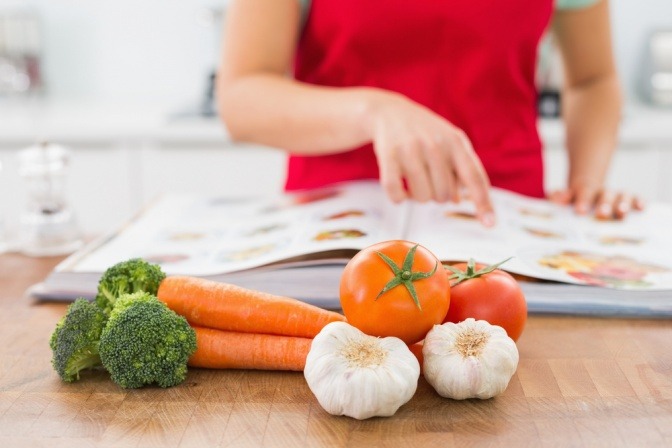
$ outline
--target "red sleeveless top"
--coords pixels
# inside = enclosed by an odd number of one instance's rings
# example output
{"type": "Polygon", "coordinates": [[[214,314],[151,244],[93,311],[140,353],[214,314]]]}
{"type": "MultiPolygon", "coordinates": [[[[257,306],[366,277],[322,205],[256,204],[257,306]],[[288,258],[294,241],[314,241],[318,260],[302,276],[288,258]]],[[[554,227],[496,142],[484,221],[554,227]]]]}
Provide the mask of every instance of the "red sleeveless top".
{"type": "MultiPolygon", "coordinates": [[[[535,73],[537,46],[553,12],[553,0],[513,0],[503,1],[475,0],[313,0],[298,47],[295,60],[295,76],[297,80],[312,84],[338,87],[371,86],[398,92],[436,112],[466,132],[483,163],[493,185],[535,197],[543,197],[543,171],[541,145],[537,130],[535,73]]],[[[312,188],[347,180],[378,178],[377,162],[371,144],[342,153],[319,156],[289,156],[286,190],[312,188]]]]}

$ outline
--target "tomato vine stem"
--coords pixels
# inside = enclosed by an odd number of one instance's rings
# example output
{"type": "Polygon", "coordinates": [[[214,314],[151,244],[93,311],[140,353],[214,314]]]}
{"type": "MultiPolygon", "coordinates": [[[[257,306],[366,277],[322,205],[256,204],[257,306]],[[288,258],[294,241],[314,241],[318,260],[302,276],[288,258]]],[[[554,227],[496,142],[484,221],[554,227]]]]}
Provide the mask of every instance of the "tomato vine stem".
{"type": "Polygon", "coordinates": [[[394,276],[383,288],[376,297],[375,300],[388,291],[402,284],[408,291],[418,309],[423,311],[417,295],[413,282],[430,277],[436,272],[438,262],[436,262],[434,268],[429,272],[413,272],[412,267],[418,243],[408,251],[402,264],[401,269],[388,255],[376,250],[376,254],[380,256],[383,261],[388,265],[394,274],[394,276]]]}
{"type": "Polygon", "coordinates": [[[481,268],[480,270],[476,270],[474,258],[469,260],[465,272],[453,266],[448,265],[444,265],[444,268],[453,273],[449,278],[449,280],[457,280],[449,285],[453,287],[467,280],[480,277],[497,269],[502,265],[512,259],[514,257],[509,257],[501,262],[481,268]]]}

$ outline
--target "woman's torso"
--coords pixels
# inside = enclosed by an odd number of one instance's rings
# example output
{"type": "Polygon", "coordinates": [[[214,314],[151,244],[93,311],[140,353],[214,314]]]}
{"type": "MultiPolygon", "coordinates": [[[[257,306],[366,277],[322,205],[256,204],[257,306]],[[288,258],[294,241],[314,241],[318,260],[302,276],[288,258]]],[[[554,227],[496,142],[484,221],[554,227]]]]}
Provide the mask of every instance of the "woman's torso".
{"type": "MultiPolygon", "coordinates": [[[[338,87],[371,86],[399,92],[434,111],[465,131],[482,161],[493,185],[537,197],[543,196],[543,173],[540,141],[537,132],[535,73],[537,46],[552,14],[553,0],[492,2],[484,0],[427,0],[421,3],[411,0],[313,0],[298,46],[295,63],[295,76],[297,80],[313,84],[338,87]]],[[[289,190],[316,187],[344,180],[378,177],[378,171],[371,144],[346,152],[324,156],[290,156],[287,184],[289,190]]]]}

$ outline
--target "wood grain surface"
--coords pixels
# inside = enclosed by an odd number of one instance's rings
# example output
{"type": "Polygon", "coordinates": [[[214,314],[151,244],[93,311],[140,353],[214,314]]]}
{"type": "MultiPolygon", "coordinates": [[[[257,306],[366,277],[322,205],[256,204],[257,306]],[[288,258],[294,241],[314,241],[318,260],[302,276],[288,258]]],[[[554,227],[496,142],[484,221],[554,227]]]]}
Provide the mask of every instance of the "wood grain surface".
{"type": "Polygon", "coordinates": [[[531,316],[519,343],[520,365],[505,393],[491,400],[456,401],[440,398],[422,378],[415,397],[391,418],[376,418],[363,421],[329,415],[318,406],[301,373],[247,371],[218,371],[191,369],[185,384],[170,389],[150,388],[126,391],[114,385],[105,372],[87,372],[79,383],[63,384],[50,365],[49,335],[67,307],[63,304],[36,304],[23,295],[26,287],[43,279],[59,259],[32,259],[17,255],[0,255],[0,447],[253,447],[384,446],[449,447],[482,446],[505,447],[571,446],[604,447],[672,447],[672,321],[531,316]]]}

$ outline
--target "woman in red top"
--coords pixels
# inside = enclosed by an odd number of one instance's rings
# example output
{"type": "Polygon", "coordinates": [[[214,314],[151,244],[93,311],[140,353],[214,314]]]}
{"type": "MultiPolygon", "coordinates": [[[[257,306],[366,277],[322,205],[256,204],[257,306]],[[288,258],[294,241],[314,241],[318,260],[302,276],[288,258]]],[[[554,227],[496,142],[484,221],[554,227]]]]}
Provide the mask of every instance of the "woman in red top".
{"type": "Polygon", "coordinates": [[[286,189],[291,190],[317,187],[344,180],[378,178],[392,200],[459,200],[460,187],[467,187],[482,224],[492,225],[495,219],[487,190],[490,184],[535,197],[544,197],[541,143],[537,131],[535,76],[537,44],[551,20],[564,58],[566,86],[563,92],[570,170],[567,189],[554,195],[555,200],[573,205],[580,214],[595,206],[598,214],[622,216],[639,203],[627,195],[608,192],[602,187],[615,144],[620,111],[619,89],[611,49],[607,0],[579,10],[554,11],[554,0],[510,0],[502,3],[483,0],[312,0],[309,10],[301,9],[302,0],[234,0],[228,10],[222,62],[218,78],[218,102],[222,118],[233,138],[283,148],[290,153],[286,189]]]}

